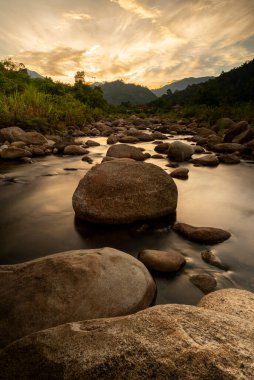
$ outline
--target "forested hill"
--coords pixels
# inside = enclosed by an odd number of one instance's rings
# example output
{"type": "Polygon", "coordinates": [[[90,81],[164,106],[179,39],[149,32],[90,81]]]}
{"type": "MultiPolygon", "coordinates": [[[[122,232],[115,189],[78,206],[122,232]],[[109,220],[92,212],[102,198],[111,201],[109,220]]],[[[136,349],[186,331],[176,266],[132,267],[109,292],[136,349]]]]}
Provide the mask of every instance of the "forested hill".
{"type": "Polygon", "coordinates": [[[99,84],[103,92],[104,98],[110,103],[114,105],[118,105],[126,103],[129,103],[133,105],[146,104],[158,98],[147,88],[139,85],[131,84],[127,84],[120,80],[111,82],[107,82],[103,84],[99,84]]]}
{"type": "Polygon", "coordinates": [[[174,83],[169,84],[157,89],[153,89],[151,90],[157,97],[162,96],[162,95],[167,93],[168,90],[171,90],[173,94],[176,91],[180,91],[185,89],[190,85],[202,83],[214,78],[215,77],[209,76],[205,76],[207,77],[197,77],[199,78],[192,77],[186,78],[179,80],[172,82],[174,83]]]}
{"type": "Polygon", "coordinates": [[[225,73],[224,72],[219,76],[204,83],[188,86],[184,91],[178,91],[173,94],[169,92],[153,102],[153,105],[159,108],[165,109],[175,105],[195,105],[202,104],[211,106],[232,105],[238,103],[248,102],[254,100],[254,59],[253,61],[248,62],[237,68],[225,73]]]}

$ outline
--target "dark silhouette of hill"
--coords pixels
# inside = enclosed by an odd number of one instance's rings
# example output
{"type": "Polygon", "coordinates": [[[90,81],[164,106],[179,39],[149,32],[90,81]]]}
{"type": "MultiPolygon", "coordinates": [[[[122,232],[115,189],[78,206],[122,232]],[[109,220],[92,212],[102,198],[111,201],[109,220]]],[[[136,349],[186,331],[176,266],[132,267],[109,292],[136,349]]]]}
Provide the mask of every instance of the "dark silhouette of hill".
{"type": "Polygon", "coordinates": [[[253,60],[243,64],[243,65],[230,71],[225,73],[224,72],[219,76],[204,83],[188,86],[184,91],[177,91],[173,93],[170,91],[153,102],[153,105],[158,108],[167,109],[175,105],[179,105],[183,106],[188,105],[204,105],[213,106],[232,105],[238,103],[249,102],[254,100],[254,60],[253,60]]]}
{"type": "Polygon", "coordinates": [[[104,97],[109,103],[114,105],[127,104],[137,105],[142,104],[148,103],[158,98],[146,87],[140,86],[141,85],[129,84],[125,83],[120,80],[111,82],[107,82],[100,84],[100,88],[102,89],[104,97]]]}
{"type": "Polygon", "coordinates": [[[158,97],[162,96],[162,95],[167,93],[167,92],[169,88],[172,92],[173,93],[176,91],[180,91],[185,89],[190,85],[202,83],[214,78],[213,76],[206,76],[204,77],[197,77],[199,78],[192,77],[186,78],[179,80],[172,82],[174,83],[169,84],[157,89],[152,89],[151,91],[158,97]]]}

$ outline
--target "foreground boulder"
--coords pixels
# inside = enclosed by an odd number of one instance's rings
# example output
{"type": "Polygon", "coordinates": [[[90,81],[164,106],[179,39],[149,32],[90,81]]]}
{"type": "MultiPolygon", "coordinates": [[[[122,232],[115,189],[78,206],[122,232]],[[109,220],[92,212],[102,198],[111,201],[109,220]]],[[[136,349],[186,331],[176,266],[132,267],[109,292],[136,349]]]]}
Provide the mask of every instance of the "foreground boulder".
{"type": "Polygon", "coordinates": [[[156,288],[153,279],[143,264],[132,256],[111,248],[101,248],[103,249],[82,250],[66,252],[48,256],[21,264],[0,266],[0,346],[4,346],[13,341],[31,333],[47,328],[61,324],[80,320],[124,315],[136,312],[150,306],[154,298],[156,288]]]}
{"type": "Polygon", "coordinates": [[[177,202],[177,188],[172,178],[162,169],[155,165],[128,159],[116,159],[112,161],[105,162],[90,169],[80,182],[73,196],[73,207],[78,218],[96,223],[117,224],[131,223],[140,220],[153,219],[175,213],[177,202]]]}
{"type": "Polygon", "coordinates": [[[230,238],[231,234],[227,231],[218,228],[208,227],[196,227],[183,223],[175,223],[173,227],[173,230],[183,236],[190,240],[198,242],[204,244],[214,244],[225,241],[226,240],[230,238]]]}
{"type": "Polygon", "coordinates": [[[85,379],[94,380],[141,379],[216,380],[226,380],[253,379],[254,341],[254,333],[253,324],[246,320],[229,315],[193,306],[181,305],[160,305],[126,317],[78,322],[63,325],[31,335],[20,340],[7,347],[0,355],[1,375],[3,380],[19,379],[26,380],[36,379],[41,380],[50,379],[81,380],[85,379]]]}
{"type": "Polygon", "coordinates": [[[112,145],[108,150],[106,154],[106,156],[110,157],[119,158],[128,158],[133,159],[137,161],[144,161],[147,157],[143,154],[141,150],[133,146],[132,146],[125,144],[118,144],[116,145],[112,145]]]}
{"type": "Polygon", "coordinates": [[[198,305],[198,306],[217,312],[226,313],[236,317],[239,317],[245,319],[250,322],[254,323],[254,293],[245,290],[237,289],[223,289],[214,292],[202,298],[198,305]]]}

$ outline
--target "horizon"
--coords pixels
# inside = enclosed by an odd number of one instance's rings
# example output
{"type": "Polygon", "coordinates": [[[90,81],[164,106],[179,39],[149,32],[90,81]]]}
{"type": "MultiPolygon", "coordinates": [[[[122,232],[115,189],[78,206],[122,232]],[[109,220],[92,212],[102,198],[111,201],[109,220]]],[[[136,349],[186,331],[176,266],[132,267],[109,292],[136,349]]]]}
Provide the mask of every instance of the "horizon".
{"type": "Polygon", "coordinates": [[[92,0],[80,1],[63,0],[57,4],[51,0],[46,0],[42,3],[35,3],[30,0],[24,0],[21,6],[18,0],[7,3],[1,0],[0,29],[0,60],[10,56],[16,61],[24,63],[27,68],[44,76],[67,83],[74,83],[74,76],[77,71],[85,70],[87,81],[98,82],[121,80],[127,83],[132,83],[155,89],[178,80],[191,77],[217,76],[252,59],[254,55],[254,34],[253,30],[254,16],[254,3],[244,0],[238,4],[231,0],[192,0],[177,0],[169,2],[165,0],[98,0],[95,5],[92,0]]]}

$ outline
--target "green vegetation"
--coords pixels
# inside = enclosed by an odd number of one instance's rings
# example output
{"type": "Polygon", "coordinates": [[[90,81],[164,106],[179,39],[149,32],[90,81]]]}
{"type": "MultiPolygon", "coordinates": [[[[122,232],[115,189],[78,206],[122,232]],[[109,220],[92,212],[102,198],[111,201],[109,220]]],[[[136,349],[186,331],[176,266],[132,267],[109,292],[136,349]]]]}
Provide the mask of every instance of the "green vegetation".
{"type": "Polygon", "coordinates": [[[50,130],[64,132],[65,126],[72,125],[82,126],[85,121],[90,121],[100,119],[109,109],[109,105],[103,97],[101,89],[97,87],[93,88],[87,85],[81,83],[77,83],[73,86],[59,82],[55,82],[50,78],[37,79],[30,78],[23,64],[17,64],[10,60],[0,61],[0,126],[18,125],[24,128],[32,128],[45,132],[50,130]]]}
{"type": "Polygon", "coordinates": [[[240,67],[232,70],[226,73],[222,73],[219,77],[210,80],[204,83],[188,86],[184,91],[177,91],[173,94],[170,90],[169,92],[150,104],[154,113],[176,112],[180,113],[184,117],[198,117],[211,123],[220,117],[226,116],[230,117],[234,120],[245,119],[249,121],[254,121],[254,60],[244,64],[240,67]]]}
{"type": "Polygon", "coordinates": [[[120,80],[112,82],[107,82],[100,85],[104,95],[105,99],[111,104],[117,106],[122,104],[128,107],[132,105],[138,105],[148,103],[158,98],[146,87],[138,85],[128,83],[128,84],[120,80]]]}

